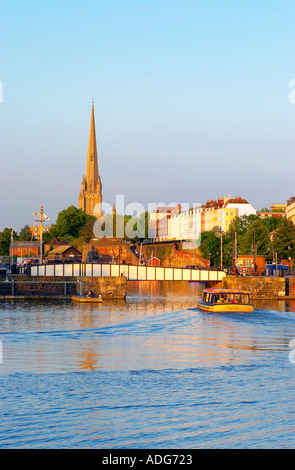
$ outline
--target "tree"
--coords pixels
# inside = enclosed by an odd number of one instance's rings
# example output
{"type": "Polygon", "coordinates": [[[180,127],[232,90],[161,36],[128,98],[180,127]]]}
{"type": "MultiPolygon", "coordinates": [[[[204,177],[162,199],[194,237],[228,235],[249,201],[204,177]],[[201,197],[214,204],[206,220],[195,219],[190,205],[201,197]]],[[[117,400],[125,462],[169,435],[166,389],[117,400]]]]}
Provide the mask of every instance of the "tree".
{"type": "Polygon", "coordinates": [[[281,217],[265,217],[267,218],[260,219],[262,223],[266,228],[268,232],[271,232],[275,230],[281,223],[283,218],[281,217]]]}
{"type": "Polygon", "coordinates": [[[9,248],[11,244],[11,232],[13,231],[13,238],[16,239],[17,237],[17,232],[16,232],[11,229],[13,228],[5,228],[3,232],[0,232],[0,255],[3,256],[9,256],[9,248]]]}
{"type": "Polygon", "coordinates": [[[30,241],[32,238],[32,233],[29,226],[27,225],[26,225],[20,230],[19,234],[18,239],[22,241],[30,241]]]}
{"type": "Polygon", "coordinates": [[[147,211],[140,213],[138,220],[138,229],[140,237],[141,238],[149,239],[149,212],[147,211]]]}
{"type": "Polygon", "coordinates": [[[212,230],[203,232],[201,235],[201,242],[199,248],[204,258],[209,259],[211,263],[211,265],[215,266],[219,266],[221,263],[221,231],[220,227],[214,227],[212,230]]]}
{"type": "Polygon", "coordinates": [[[89,215],[85,213],[81,210],[72,205],[67,208],[59,213],[55,224],[51,228],[49,232],[52,238],[78,238],[80,235],[82,229],[86,224],[89,220],[97,220],[94,216],[89,215]]]}
{"type": "Polygon", "coordinates": [[[86,221],[85,225],[81,227],[80,231],[80,235],[82,238],[82,240],[88,243],[90,242],[90,241],[94,236],[93,229],[95,221],[97,220],[96,217],[92,217],[90,220],[90,218],[86,221]]]}
{"type": "Polygon", "coordinates": [[[290,219],[282,218],[281,223],[277,229],[274,234],[272,245],[275,253],[277,253],[280,259],[289,259],[290,256],[293,260],[295,257],[295,226],[290,219]]]}
{"type": "Polygon", "coordinates": [[[268,249],[270,245],[269,233],[267,229],[263,223],[260,219],[256,219],[249,225],[245,234],[243,238],[242,254],[250,254],[254,253],[254,247],[256,250],[256,254],[263,255],[267,254],[268,249]],[[255,248],[254,245],[254,238],[255,240],[255,248]]]}

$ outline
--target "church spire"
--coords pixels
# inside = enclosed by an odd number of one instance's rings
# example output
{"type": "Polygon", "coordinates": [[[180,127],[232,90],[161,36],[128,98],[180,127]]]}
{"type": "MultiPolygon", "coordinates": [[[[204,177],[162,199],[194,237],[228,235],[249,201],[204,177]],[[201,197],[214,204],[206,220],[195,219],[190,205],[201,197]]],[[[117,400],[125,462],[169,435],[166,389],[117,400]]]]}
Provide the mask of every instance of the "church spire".
{"type": "Polygon", "coordinates": [[[79,207],[88,214],[99,216],[101,212],[102,193],[101,192],[102,186],[98,171],[97,145],[96,140],[95,122],[94,113],[94,100],[92,100],[92,105],[90,126],[88,146],[86,169],[86,173],[82,180],[81,189],[79,197],[79,207]],[[95,215],[93,211],[95,207],[95,215]]]}
{"type": "Polygon", "coordinates": [[[98,178],[98,169],[97,154],[96,133],[95,128],[94,107],[94,103],[92,100],[92,106],[91,117],[89,137],[87,157],[86,174],[86,178],[88,181],[92,180],[96,185],[98,178]]]}

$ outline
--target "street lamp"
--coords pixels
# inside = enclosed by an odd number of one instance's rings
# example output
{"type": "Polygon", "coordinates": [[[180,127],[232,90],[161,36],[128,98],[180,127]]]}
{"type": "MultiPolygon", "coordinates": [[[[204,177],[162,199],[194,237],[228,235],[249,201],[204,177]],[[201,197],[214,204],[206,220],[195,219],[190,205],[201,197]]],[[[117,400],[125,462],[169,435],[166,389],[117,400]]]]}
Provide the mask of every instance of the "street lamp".
{"type": "Polygon", "coordinates": [[[255,228],[253,228],[253,244],[254,260],[254,276],[256,276],[256,248],[255,233],[255,228]]]}
{"type": "Polygon", "coordinates": [[[43,206],[40,206],[40,212],[36,213],[32,213],[32,215],[35,215],[35,223],[38,222],[40,222],[40,257],[39,261],[41,265],[43,261],[43,219],[49,220],[49,217],[44,214],[43,210],[43,206]],[[37,221],[36,216],[40,216],[40,220],[38,220],[37,221]]]}

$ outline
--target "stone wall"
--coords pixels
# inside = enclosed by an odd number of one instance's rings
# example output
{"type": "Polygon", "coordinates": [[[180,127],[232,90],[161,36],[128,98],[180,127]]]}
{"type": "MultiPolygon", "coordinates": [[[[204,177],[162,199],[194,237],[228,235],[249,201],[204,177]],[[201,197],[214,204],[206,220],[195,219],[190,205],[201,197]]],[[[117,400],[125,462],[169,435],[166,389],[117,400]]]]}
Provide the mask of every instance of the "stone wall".
{"type": "MultiPolygon", "coordinates": [[[[99,256],[100,255],[108,256],[116,260],[121,263],[128,263],[136,265],[138,264],[138,258],[130,248],[131,244],[129,242],[111,241],[104,241],[103,239],[99,241],[92,241],[91,244],[97,252],[99,256]]],[[[83,254],[83,261],[86,261],[86,257],[88,252],[86,247],[83,254]]]]}
{"type": "Polygon", "coordinates": [[[196,265],[202,267],[207,267],[208,262],[209,261],[198,255],[187,252],[189,251],[184,252],[179,250],[175,242],[167,242],[167,243],[142,245],[142,250],[144,258],[147,259],[153,256],[158,257],[161,261],[161,266],[166,267],[184,267],[187,265],[196,265]]]}
{"type": "Polygon", "coordinates": [[[81,277],[68,277],[58,276],[52,277],[48,276],[44,277],[38,277],[20,276],[16,275],[14,276],[8,276],[9,282],[1,279],[0,286],[0,295],[9,296],[9,295],[20,296],[38,297],[42,296],[57,296],[55,297],[65,296],[86,295],[90,289],[95,296],[101,295],[104,300],[111,299],[125,299],[127,288],[127,281],[125,277],[89,277],[85,276],[81,277]]]}
{"type": "MultiPolygon", "coordinates": [[[[226,276],[222,281],[222,287],[228,289],[242,289],[250,291],[251,299],[277,299],[282,298],[286,296],[286,278],[273,277],[269,277],[231,276],[226,276]]],[[[295,283],[294,278],[289,278],[289,286],[290,294],[294,294],[294,290],[292,288],[295,283]]]]}

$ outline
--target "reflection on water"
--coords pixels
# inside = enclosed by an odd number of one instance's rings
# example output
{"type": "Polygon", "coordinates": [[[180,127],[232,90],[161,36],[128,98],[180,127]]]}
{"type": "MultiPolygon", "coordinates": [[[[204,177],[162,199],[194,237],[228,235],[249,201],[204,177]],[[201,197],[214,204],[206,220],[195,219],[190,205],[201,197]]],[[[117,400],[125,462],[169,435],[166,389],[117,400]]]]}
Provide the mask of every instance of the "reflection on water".
{"type": "Polygon", "coordinates": [[[0,308],[3,340],[4,359],[1,372],[22,371],[54,372],[72,370],[120,369],[125,370],[203,367],[218,364],[249,364],[253,361],[265,360],[270,351],[287,351],[289,342],[294,337],[293,324],[294,301],[254,301],[254,313],[208,313],[200,311],[197,307],[197,301],[204,286],[195,282],[178,281],[150,282],[138,281],[128,283],[128,293],[126,301],[119,300],[107,301],[100,304],[78,304],[67,301],[46,302],[42,301],[2,303],[0,308]]]}
{"type": "Polygon", "coordinates": [[[127,301],[107,301],[100,304],[79,304],[68,301],[28,301],[0,302],[0,336],[3,346],[3,362],[0,366],[0,400],[5,406],[5,419],[0,420],[0,447],[9,448],[164,448],[265,448],[294,447],[294,384],[295,366],[289,362],[289,341],[295,337],[294,319],[295,301],[254,301],[254,313],[205,313],[196,308],[203,285],[186,281],[144,282],[129,282],[127,301]]]}

